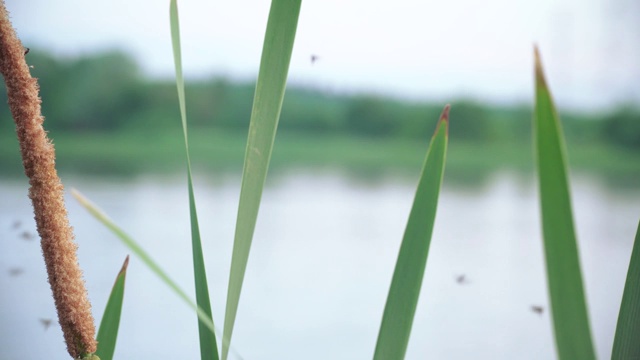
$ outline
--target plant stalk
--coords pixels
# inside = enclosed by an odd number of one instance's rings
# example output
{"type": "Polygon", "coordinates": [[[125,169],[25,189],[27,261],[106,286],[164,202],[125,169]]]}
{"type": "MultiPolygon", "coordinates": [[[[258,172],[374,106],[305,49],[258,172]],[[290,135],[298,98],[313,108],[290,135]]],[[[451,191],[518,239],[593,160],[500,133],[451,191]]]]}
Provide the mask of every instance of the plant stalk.
{"type": "Polygon", "coordinates": [[[97,347],[95,339],[95,327],[90,304],[76,253],[77,248],[64,203],[64,189],[55,169],[55,153],[53,145],[42,126],[44,119],[41,113],[41,102],[37,80],[31,76],[25,57],[25,51],[11,24],[4,0],[0,0],[0,72],[5,79],[9,105],[15,124],[25,171],[30,183],[29,196],[32,201],[38,233],[41,239],[41,246],[59,320],[64,336],[68,351],[72,358],[91,358],[97,347]]]}

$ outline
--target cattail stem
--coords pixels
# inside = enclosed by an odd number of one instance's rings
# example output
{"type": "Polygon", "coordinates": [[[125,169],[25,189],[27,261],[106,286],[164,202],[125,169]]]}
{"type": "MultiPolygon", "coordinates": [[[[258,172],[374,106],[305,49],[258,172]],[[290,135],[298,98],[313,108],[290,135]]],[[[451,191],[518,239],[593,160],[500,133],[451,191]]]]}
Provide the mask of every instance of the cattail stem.
{"type": "Polygon", "coordinates": [[[15,122],[25,171],[31,185],[29,193],[33,205],[38,232],[41,238],[41,245],[58,316],[69,354],[75,359],[86,356],[96,351],[95,327],[90,304],[76,253],[77,246],[73,238],[72,228],[69,224],[63,197],[63,188],[55,168],[55,155],[54,148],[42,126],[44,119],[42,115],[37,80],[32,78],[25,60],[25,49],[17,37],[9,19],[4,0],[0,0],[0,71],[6,82],[9,106],[15,122]]]}

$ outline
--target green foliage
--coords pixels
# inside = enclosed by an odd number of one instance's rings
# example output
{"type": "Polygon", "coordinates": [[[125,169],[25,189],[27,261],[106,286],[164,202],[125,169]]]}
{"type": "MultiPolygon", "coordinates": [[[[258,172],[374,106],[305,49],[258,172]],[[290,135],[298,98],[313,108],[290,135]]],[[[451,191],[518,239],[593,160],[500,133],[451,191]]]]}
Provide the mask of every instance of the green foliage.
{"type": "MultiPolygon", "coordinates": [[[[313,134],[304,141],[293,135],[299,150],[308,150],[318,133],[338,142],[345,133],[356,139],[375,139],[367,143],[379,148],[380,140],[397,139],[404,145],[406,140],[421,139],[433,124],[422,120],[436,111],[433,105],[404,102],[370,95],[339,96],[306,89],[293,90],[283,106],[284,91],[300,8],[300,0],[273,0],[268,22],[258,79],[253,93],[253,84],[235,84],[223,79],[194,82],[185,89],[181,62],[177,2],[170,0],[170,13],[179,106],[185,145],[196,295],[197,303],[193,302],[138,245],[94,206],[76,192],[74,196],[129,247],[182,299],[194,309],[198,317],[201,359],[219,359],[215,336],[194,195],[185,107],[190,106],[194,127],[207,130],[215,129],[221,143],[232,133],[249,127],[228,289],[221,359],[227,358],[261,199],[281,112],[283,128],[291,132],[313,134]],[[253,108],[248,111],[253,96],[253,108]]],[[[118,51],[72,61],[63,61],[34,52],[31,58],[43,79],[42,93],[53,99],[44,112],[60,119],[54,128],[70,132],[112,132],[153,127],[157,130],[174,126],[178,111],[175,107],[173,87],[164,82],[149,83],[140,78],[136,64],[118,51]]],[[[591,338],[569,195],[564,137],[552,98],[545,81],[540,60],[536,58],[535,148],[539,179],[545,254],[556,344],[560,359],[595,359],[591,338]]],[[[403,359],[406,352],[427,260],[447,154],[449,123],[447,106],[441,116],[429,147],[398,257],[377,340],[374,359],[403,359]]],[[[450,129],[453,137],[466,144],[510,144],[525,142],[530,130],[525,120],[529,111],[528,107],[493,108],[468,100],[455,103],[454,121],[450,129]]],[[[632,148],[640,147],[640,129],[637,111],[627,109],[609,115],[603,123],[595,116],[568,114],[566,120],[569,135],[588,141],[605,139],[632,148]]],[[[639,273],[640,266],[637,235],[627,280],[614,347],[614,359],[638,355],[639,273]]],[[[113,358],[124,289],[126,262],[114,286],[99,332],[99,355],[105,360],[113,358]]],[[[348,151],[321,146],[323,156],[334,151],[344,158],[348,151]]],[[[396,163],[401,161],[394,153],[382,151],[396,163]]],[[[358,151],[369,153],[366,143],[361,141],[358,151]]],[[[124,150],[128,157],[141,152],[124,150]]],[[[492,151],[513,153],[497,147],[492,151]]],[[[382,157],[374,156],[370,161],[379,162],[382,157]]],[[[221,155],[229,160],[229,151],[221,155]]],[[[197,134],[206,137],[207,131],[197,134]]]]}
{"type": "Polygon", "coordinates": [[[239,205],[235,232],[226,306],[222,350],[222,359],[226,360],[233,332],[243,282],[256,223],[262,193],[268,169],[283,101],[289,67],[301,4],[301,0],[273,0],[269,14],[252,110],[244,164],[239,205]]]}
{"type": "Polygon", "coordinates": [[[52,128],[62,128],[72,131],[101,130],[113,130],[122,127],[127,119],[120,114],[135,113],[145,106],[141,79],[138,67],[130,57],[121,52],[113,51],[94,56],[81,58],[74,61],[57,60],[37,52],[29,53],[28,60],[33,66],[33,75],[40,78],[41,96],[47,99],[43,104],[43,113],[56,119],[50,123],[52,128]]]}
{"type": "MultiPolygon", "coordinates": [[[[33,67],[32,73],[39,79],[45,117],[54,120],[46,123],[51,131],[122,132],[134,129],[165,128],[174,129],[178,110],[174,105],[176,85],[169,81],[144,78],[132,58],[122,52],[112,51],[72,58],[60,58],[32,49],[26,58],[33,67]]],[[[388,97],[363,94],[347,95],[302,88],[289,88],[283,105],[280,130],[284,132],[381,138],[411,139],[419,141],[430,134],[435,121],[424,121],[425,115],[435,120],[440,110],[438,105],[397,100],[388,97]]],[[[197,79],[186,85],[186,103],[190,111],[190,126],[198,129],[211,128],[245,132],[248,128],[255,83],[237,83],[224,78],[197,79]]],[[[530,142],[530,106],[520,105],[502,107],[458,98],[453,104],[456,119],[451,128],[452,139],[475,143],[500,142],[530,142]]],[[[591,143],[601,141],[632,149],[638,148],[640,109],[629,106],[611,113],[579,113],[563,112],[566,136],[573,142],[591,143]]],[[[0,117],[9,117],[8,108],[1,107],[0,117]]],[[[11,122],[1,122],[0,128],[10,126],[11,122]]]]}
{"type": "Polygon", "coordinates": [[[207,81],[194,83],[187,85],[187,92],[189,95],[187,102],[191,110],[190,115],[191,120],[190,123],[193,127],[202,128],[214,126],[218,128],[246,131],[248,127],[255,84],[231,84],[228,80],[222,79],[214,79],[207,81]]]}
{"type": "Polygon", "coordinates": [[[347,112],[346,125],[346,130],[351,133],[362,135],[377,136],[393,136],[398,130],[400,124],[396,116],[396,113],[394,108],[396,104],[382,101],[379,98],[364,96],[354,98],[349,104],[347,112]]]}
{"type": "Polygon", "coordinates": [[[639,222],[635,238],[626,280],[624,292],[620,309],[612,353],[612,360],[636,359],[640,358],[640,324],[640,224],[639,222]]]}
{"type": "Polygon", "coordinates": [[[450,133],[452,138],[463,140],[482,141],[489,140],[489,136],[491,127],[489,120],[487,107],[478,103],[470,101],[453,102],[453,109],[456,121],[452,122],[450,126],[450,133]]]}
{"type": "Polygon", "coordinates": [[[73,188],[71,192],[74,197],[88,212],[108,229],[131,250],[134,254],[138,256],[147,267],[160,279],[182,300],[197,313],[198,318],[208,327],[211,332],[215,332],[215,327],[211,317],[192,300],[168,275],[150,256],[135,240],[128,235],[118,226],[99,208],[78,191],[73,188]]]}
{"type": "MultiPolygon", "coordinates": [[[[192,247],[194,274],[197,307],[203,310],[207,317],[213,322],[211,306],[203,254],[194,193],[188,139],[184,80],[182,74],[182,66],[180,40],[179,23],[177,0],[171,0],[170,5],[170,12],[171,34],[176,75],[176,83],[180,109],[186,156],[190,218],[192,242],[192,247]]],[[[219,356],[215,334],[213,330],[208,328],[206,323],[198,319],[199,341],[202,360],[209,359],[218,360],[219,356]]]]}
{"type": "Polygon", "coordinates": [[[298,133],[303,132],[317,134],[327,134],[340,132],[344,125],[345,109],[345,102],[335,96],[331,96],[321,92],[302,89],[297,89],[287,92],[287,96],[284,100],[279,127],[298,133]]]}
{"type": "MultiPolygon", "coordinates": [[[[170,129],[173,131],[177,131],[179,125],[175,120],[180,117],[179,108],[175,106],[176,94],[176,87],[175,83],[163,82],[155,82],[153,83],[144,83],[140,85],[141,100],[142,106],[134,111],[121,112],[119,116],[123,119],[121,128],[113,129],[109,132],[118,133],[136,131],[147,131],[151,128],[156,129],[170,129]]],[[[100,131],[104,133],[108,131],[100,131]]]]}
{"type": "Polygon", "coordinates": [[[127,256],[120,271],[117,276],[105,309],[100,325],[97,336],[98,348],[95,354],[102,360],[112,360],[115,348],[120,321],[124,294],[126,275],[129,260],[129,256],[127,256]]]}
{"type": "Polygon", "coordinates": [[[415,197],[399,253],[386,304],[379,333],[374,356],[374,360],[400,360],[404,359],[410,335],[415,312],[417,305],[429,250],[436,214],[439,193],[444,171],[448,138],[449,112],[449,105],[442,113],[435,132],[428,149],[415,197]]]}
{"type": "Polygon", "coordinates": [[[625,107],[607,116],[604,121],[604,132],[608,140],[621,146],[636,150],[640,149],[640,112],[630,107],[625,107]]]}
{"type": "Polygon", "coordinates": [[[536,86],[534,122],[535,150],[539,182],[542,224],[548,283],[556,344],[558,355],[561,360],[582,359],[595,359],[583,286],[568,184],[564,137],[552,98],[546,82],[538,53],[536,48],[536,86]]]}

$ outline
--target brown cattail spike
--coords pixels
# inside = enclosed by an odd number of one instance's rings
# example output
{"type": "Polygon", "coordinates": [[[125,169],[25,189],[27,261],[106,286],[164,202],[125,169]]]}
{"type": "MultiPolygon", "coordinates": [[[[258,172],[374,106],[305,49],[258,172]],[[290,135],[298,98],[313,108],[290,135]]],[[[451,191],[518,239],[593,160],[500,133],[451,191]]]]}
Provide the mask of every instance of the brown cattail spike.
{"type": "Polygon", "coordinates": [[[6,82],[9,106],[15,122],[25,171],[31,185],[29,193],[34,209],[36,223],[41,239],[41,244],[60,325],[63,331],[69,354],[75,359],[96,351],[95,327],[81,270],[78,264],[72,230],[69,224],[63,198],[63,187],[56,173],[54,148],[42,126],[44,120],[41,111],[38,85],[36,79],[32,78],[25,60],[25,50],[15,33],[9,19],[4,0],[0,0],[0,70],[6,82]]]}

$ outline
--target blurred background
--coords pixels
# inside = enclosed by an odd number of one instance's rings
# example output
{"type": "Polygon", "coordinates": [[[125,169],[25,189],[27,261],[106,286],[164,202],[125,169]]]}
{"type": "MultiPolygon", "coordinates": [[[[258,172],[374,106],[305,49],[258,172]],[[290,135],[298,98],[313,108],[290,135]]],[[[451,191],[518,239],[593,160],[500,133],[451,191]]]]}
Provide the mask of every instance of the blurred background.
{"type": "MultiPolygon", "coordinates": [[[[467,0],[432,3],[418,1],[304,0],[282,113],[234,334],[237,359],[362,359],[371,358],[394,264],[425,151],[443,105],[451,102],[450,141],[444,183],[426,274],[407,359],[555,359],[547,295],[532,147],[533,44],[539,45],[548,80],[558,106],[568,146],[575,219],[594,338],[601,359],[610,356],[619,306],[640,209],[640,2],[634,0],[486,1],[481,4],[467,0]]],[[[6,0],[6,5],[23,44],[30,49],[26,59],[40,83],[46,129],[56,145],[58,170],[67,189],[76,187],[100,206],[161,263],[178,283],[193,294],[185,165],[168,19],[168,1],[6,0]]],[[[186,0],[179,3],[190,142],[215,323],[222,324],[244,149],[270,1],[242,0],[224,3],[186,0]]],[[[6,104],[0,107],[0,312],[0,359],[66,357],[39,247],[11,115],[6,104]]],[[[192,358],[198,355],[196,317],[136,259],[131,260],[116,358],[129,359],[142,353],[163,359],[192,358]]],[[[97,322],[101,317],[111,286],[128,250],[69,198],[68,205],[97,322]]]]}

